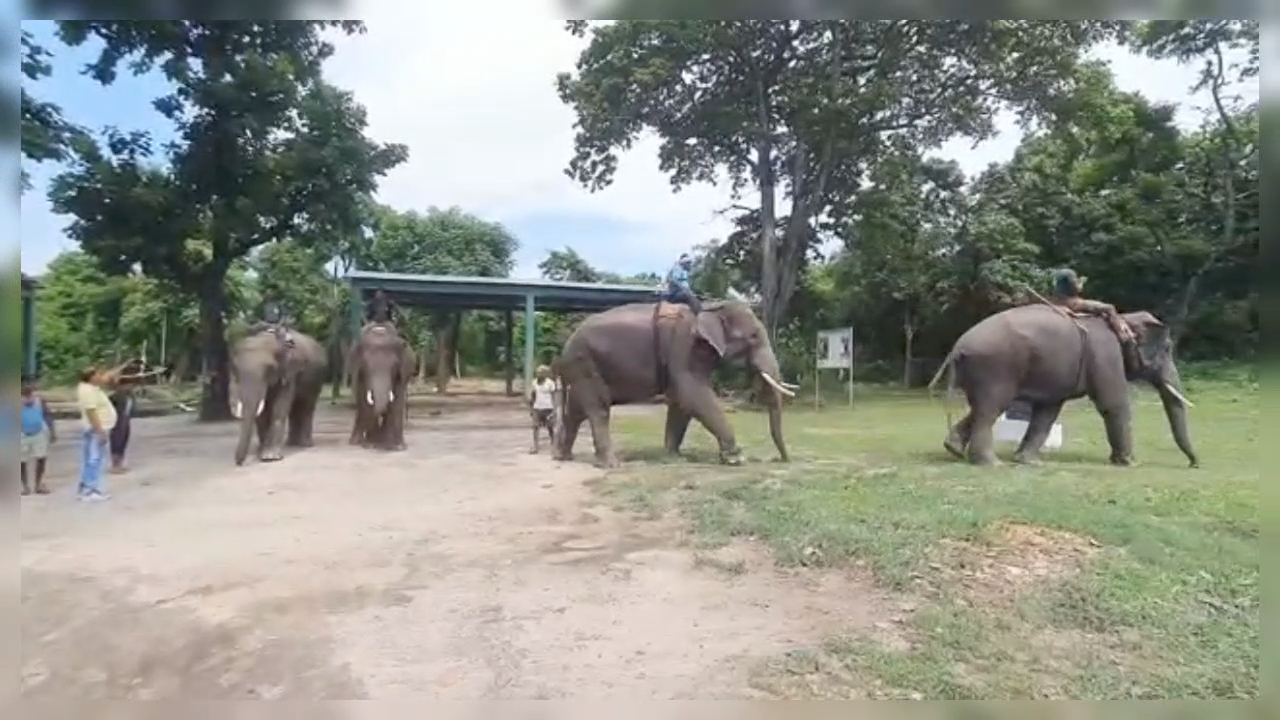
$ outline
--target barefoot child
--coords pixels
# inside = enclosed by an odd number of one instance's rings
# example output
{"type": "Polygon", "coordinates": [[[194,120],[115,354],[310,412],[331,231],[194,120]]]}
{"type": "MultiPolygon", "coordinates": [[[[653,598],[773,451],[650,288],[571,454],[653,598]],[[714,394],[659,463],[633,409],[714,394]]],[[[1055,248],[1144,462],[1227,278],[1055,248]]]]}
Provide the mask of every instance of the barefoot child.
{"type": "Polygon", "coordinates": [[[31,491],[29,473],[34,472],[34,491],[38,494],[48,494],[49,490],[44,482],[49,444],[56,439],[53,416],[45,400],[35,392],[35,383],[33,379],[27,378],[22,385],[20,456],[20,467],[22,494],[27,496],[31,491]]]}
{"type": "Polygon", "coordinates": [[[531,455],[539,452],[539,428],[546,428],[550,442],[554,445],[555,440],[554,429],[555,397],[557,388],[556,383],[550,376],[550,369],[545,365],[540,365],[536,371],[536,377],[529,395],[529,402],[533,424],[533,444],[530,450],[531,455]]]}

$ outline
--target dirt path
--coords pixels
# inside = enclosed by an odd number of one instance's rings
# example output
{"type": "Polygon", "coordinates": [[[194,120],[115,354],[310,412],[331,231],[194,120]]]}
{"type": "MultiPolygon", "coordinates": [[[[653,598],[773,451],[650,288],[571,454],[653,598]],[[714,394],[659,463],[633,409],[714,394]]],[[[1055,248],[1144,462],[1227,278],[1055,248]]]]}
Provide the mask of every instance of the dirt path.
{"type": "Polygon", "coordinates": [[[801,576],[774,569],[766,557],[747,552],[748,571],[731,574],[696,565],[675,522],[634,521],[595,504],[585,482],[598,475],[589,465],[527,455],[526,416],[511,407],[463,410],[413,419],[407,452],[383,455],[346,446],[347,413],[326,408],[316,430],[318,446],[275,463],[233,468],[231,428],[196,426],[183,417],[136,421],[132,474],[110,480],[115,499],[96,506],[73,502],[75,450],[63,442],[52,459],[54,496],[23,498],[23,693],[25,698],[376,698],[418,696],[459,699],[596,697],[685,698],[753,697],[747,674],[758,659],[815,643],[835,631],[874,624],[880,606],[869,587],[839,574],[801,576]]]}

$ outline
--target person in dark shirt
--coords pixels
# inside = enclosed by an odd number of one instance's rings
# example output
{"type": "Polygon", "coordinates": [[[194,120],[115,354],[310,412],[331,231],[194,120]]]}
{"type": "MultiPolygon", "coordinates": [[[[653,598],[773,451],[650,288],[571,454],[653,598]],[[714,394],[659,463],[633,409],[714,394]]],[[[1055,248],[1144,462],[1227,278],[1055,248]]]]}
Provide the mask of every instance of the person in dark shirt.
{"type": "Polygon", "coordinates": [[[365,307],[365,323],[388,323],[394,325],[398,321],[399,309],[395,302],[389,298],[382,289],[378,289],[365,307]]]}
{"type": "Polygon", "coordinates": [[[135,409],[136,402],[130,382],[126,380],[118,380],[114,385],[109,398],[117,414],[117,422],[108,434],[108,440],[111,457],[111,464],[109,472],[116,474],[125,473],[127,469],[124,463],[125,453],[130,437],[131,418],[135,409]]]}
{"type": "Polygon", "coordinates": [[[1086,299],[1081,295],[1086,278],[1079,278],[1073,269],[1060,269],[1054,273],[1053,302],[1073,312],[1098,316],[1104,319],[1123,345],[1127,346],[1133,343],[1135,338],[1132,330],[1119,315],[1114,305],[1099,301],[1086,299]]]}

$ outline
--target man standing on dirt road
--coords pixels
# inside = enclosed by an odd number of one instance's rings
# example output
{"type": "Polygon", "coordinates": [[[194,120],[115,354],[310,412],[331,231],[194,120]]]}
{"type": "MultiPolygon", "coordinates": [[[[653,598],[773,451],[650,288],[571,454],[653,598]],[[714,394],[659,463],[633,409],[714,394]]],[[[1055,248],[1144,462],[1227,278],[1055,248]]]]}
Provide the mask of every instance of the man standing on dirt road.
{"type": "Polygon", "coordinates": [[[555,397],[557,388],[556,381],[550,378],[550,368],[545,365],[540,365],[536,370],[536,376],[529,397],[532,423],[533,443],[529,454],[537,454],[539,450],[539,428],[546,428],[550,442],[554,449],[555,437],[555,397]]]}

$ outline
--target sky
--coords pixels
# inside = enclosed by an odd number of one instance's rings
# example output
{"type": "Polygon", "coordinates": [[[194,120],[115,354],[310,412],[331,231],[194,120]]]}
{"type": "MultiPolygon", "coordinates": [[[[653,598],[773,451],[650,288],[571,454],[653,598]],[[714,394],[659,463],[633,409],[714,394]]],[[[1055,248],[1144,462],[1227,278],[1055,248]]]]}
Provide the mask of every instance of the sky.
{"type": "MultiPolygon", "coordinates": [[[[673,194],[667,176],[658,169],[656,139],[645,138],[622,156],[613,186],[591,194],[562,173],[572,153],[574,114],[554,93],[555,73],[570,70],[585,42],[569,35],[549,4],[511,0],[505,12],[469,10],[461,3],[359,4],[350,12],[367,22],[366,34],[334,39],[338,50],[325,67],[328,81],[352,91],[368,111],[370,138],[408,145],[410,159],[383,178],[377,200],[402,211],[454,206],[504,225],[521,241],[513,277],[538,277],[537,263],[551,250],[572,247],[596,268],[620,273],[663,272],[679,254],[702,242],[727,235],[730,223],[717,212],[733,202],[724,186],[696,185],[673,194]]],[[[150,131],[161,142],[173,136],[173,130],[150,103],[167,89],[162,77],[121,75],[114,85],[104,89],[78,72],[95,54],[91,47],[66,48],[53,39],[51,22],[22,23],[55,52],[53,76],[30,88],[39,98],[59,104],[69,119],[96,129],[107,126],[150,131]]],[[[1208,96],[1189,96],[1198,68],[1144,58],[1112,46],[1096,52],[1111,63],[1121,89],[1142,91],[1150,100],[1179,103],[1179,124],[1192,128],[1199,123],[1208,96]]],[[[48,181],[60,170],[54,163],[27,167],[35,185],[21,199],[21,251],[23,272],[39,275],[52,257],[75,246],[62,232],[70,219],[53,214],[45,196],[48,181]]],[[[1000,135],[977,146],[962,138],[949,142],[934,154],[955,159],[968,175],[1011,157],[1022,135],[1011,117],[1000,117],[1000,135]]]]}

